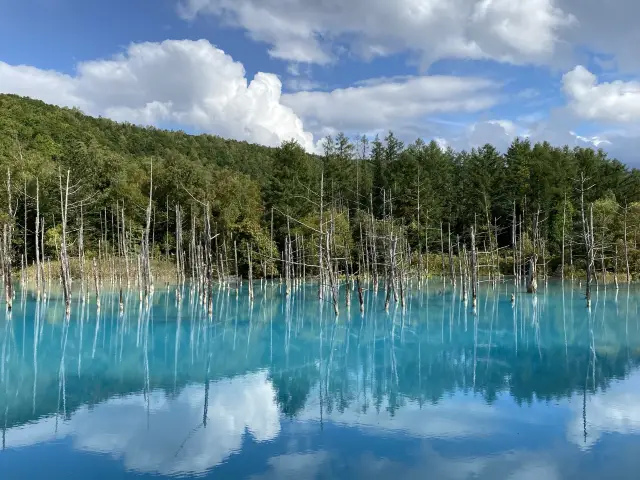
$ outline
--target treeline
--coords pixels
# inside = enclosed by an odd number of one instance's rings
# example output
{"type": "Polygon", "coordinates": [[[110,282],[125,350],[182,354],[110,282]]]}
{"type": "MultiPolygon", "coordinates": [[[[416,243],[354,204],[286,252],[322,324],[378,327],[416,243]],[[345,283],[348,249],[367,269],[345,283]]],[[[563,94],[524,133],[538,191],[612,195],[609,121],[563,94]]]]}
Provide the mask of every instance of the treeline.
{"type": "MultiPolygon", "coordinates": [[[[502,154],[490,145],[460,153],[420,140],[406,146],[391,132],[383,137],[350,139],[341,134],[326,139],[323,155],[308,155],[296,142],[269,148],[207,135],[194,136],[85,116],[76,109],[57,108],[38,101],[11,95],[0,95],[0,174],[3,186],[0,196],[0,225],[12,233],[1,258],[12,257],[14,269],[26,260],[29,265],[36,256],[35,218],[44,223],[43,257],[58,259],[62,231],[60,175],[69,172],[71,197],[66,220],[70,256],[77,256],[81,231],[83,255],[90,258],[127,249],[138,252],[145,225],[153,169],[150,240],[151,258],[175,261],[176,253],[183,251],[195,234],[205,230],[204,205],[208,205],[215,250],[214,269],[247,275],[250,252],[255,277],[283,274],[283,264],[291,275],[311,274],[323,261],[324,236],[330,228],[333,274],[370,272],[379,255],[387,255],[387,242],[374,247],[381,232],[396,231],[386,238],[399,238],[404,272],[418,268],[425,273],[452,273],[452,264],[470,244],[471,228],[476,232],[479,251],[491,253],[491,265],[504,274],[520,273],[532,252],[541,260],[534,263],[548,275],[559,272],[562,257],[567,272],[582,269],[590,255],[598,273],[640,272],[640,172],[595,149],[560,147],[517,140],[502,154]]],[[[182,266],[188,271],[196,252],[190,253],[182,266]]]]}

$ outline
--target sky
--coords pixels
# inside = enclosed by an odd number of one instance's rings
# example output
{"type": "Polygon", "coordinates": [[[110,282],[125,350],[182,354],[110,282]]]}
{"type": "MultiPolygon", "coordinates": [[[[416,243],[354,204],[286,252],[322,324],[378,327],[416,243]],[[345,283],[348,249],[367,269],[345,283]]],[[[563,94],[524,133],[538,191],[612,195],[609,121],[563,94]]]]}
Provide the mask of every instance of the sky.
{"type": "Polygon", "coordinates": [[[490,143],[504,151],[516,136],[559,145],[596,146],[632,166],[640,167],[640,55],[639,2],[635,0],[385,0],[169,0],[0,0],[0,93],[13,93],[68,107],[77,107],[87,114],[194,133],[207,133],[274,146],[293,138],[310,151],[319,151],[323,137],[342,131],[350,136],[383,136],[390,130],[407,143],[420,138],[464,150],[490,143]]]}

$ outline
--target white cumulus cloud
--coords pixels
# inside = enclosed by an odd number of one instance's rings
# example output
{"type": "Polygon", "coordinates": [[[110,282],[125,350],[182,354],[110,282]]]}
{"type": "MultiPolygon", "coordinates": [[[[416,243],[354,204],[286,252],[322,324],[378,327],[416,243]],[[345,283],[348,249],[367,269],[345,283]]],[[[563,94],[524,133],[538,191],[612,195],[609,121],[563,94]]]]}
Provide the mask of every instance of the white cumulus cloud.
{"type": "Polygon", "coordinates": [[[563,76],[563,89],[568,98],[570,108],[580,117],[590,120],[613,122],[640,122],[640,81],[618,81],[598,83],[597,77],[583,66],[577,66],[563,76]]]}
{"type": "Polygon", "coordinates": [[[226,23],[244,29],[252,39],[267,43],[272,56],[290,61],[325,64],[334,61],[342,49],[366,57],[382,56],[404,51],[414,52],[425,62],[446,58],[488,58],[517,64],[528,63],[560,65],[566,66],[567,62],[584,54],[584,48],[601,56],[600,60],[609,61],[608,55],[614,56],[614,65],[627,70],[639,70],[640,59],[634,46],[640,44],[640,33],[636,20],[640,14],[640,3],[635,0],[617,0],[613,2],[573,0],[400,0],[393,2],[382,0],[352,0],[345,3],[313,0],[177,0],[182,18],[193,19],[202,15],[214,15],[226,23]]]}
{"type": "Polygon", "coordinates": [[[284,104],[289,106],[304,120],[306,128],[320,136],[337,131],[354,132],[368,132],[380,130],[396,129],[408,124],[418,125],[424,117],[433,114],[457,112],[475,112],[489,108],[499,102],[498,86],[492,82],[482,79],[445,76],[418,76],[375,80],[371,80],[354,87],[337,89],[329,92],[315,91],[300,92],[283,95],[282,100],[284,104]]]}
{"type": "Polygon", "coordinates": [[[268,43],[271,56],[289,61],[325,64],[331,62],[340,46],[344,46],[363,57],[383,56],[406,50],[415,52],[424,63],[447,57],[485,59],[489,58],[516,63],[545,63],[563,48],[560,32],[574,24],[574,17],[560,8],[555,0],[399,0],[395,2],[384,0],[354,0],[346,2],[335,2],[311,0],[244,0],[180,0],[178,13],[187,20],[205,14],[215,15],[228,23],[245,29],[252,39],[268,43]]]}
{"type": "Polygon", "coordinates": [[[313,147],[313,136],[305,131],[301,120],[292,110],[281,103],[282,83],[276,75],[260,72],[249,82],[243,65],[205,40],[168,40],[163,42],[133,44],[122,54],[111,59],[89,61],[77,65],[77,72],[74,76],[25,66],[13,66],[0,61],[0,92],[29,96],[62,106],[77,106],[90,115],[102,115],[116,120],[155,125],[166,123],[189,126],[208,133],[274,146],[285,140],[295,139],[308,149],[313,147]]]}

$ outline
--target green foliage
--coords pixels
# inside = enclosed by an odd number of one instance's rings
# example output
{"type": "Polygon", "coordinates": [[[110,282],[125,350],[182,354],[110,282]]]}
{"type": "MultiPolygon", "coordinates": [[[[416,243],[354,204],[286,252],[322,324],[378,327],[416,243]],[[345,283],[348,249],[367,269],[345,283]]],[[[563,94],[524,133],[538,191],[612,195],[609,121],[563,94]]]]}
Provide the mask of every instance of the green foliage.
{"type": "MultiPolygon", "coordinates": [[[[0,94],[0,223],[10,221],[7,215],[6,174],[12,172],[14,204],[16,208],[14,248],[18,249],[24,230],[24,189],[26,185],[27,245],[31,259],[35,253],[33,231],[37,179],[39,187],[40,213],[45,222],[47,253],[53,255],[60,216],[59,174],[70,170],[75,200],[86,199],[83,209],[86,254],[96,252],[99,237],[110,241],[114,228],[111,211],[124,208],[127,227],[131,232],[134,249],[140,238],[149,195],[150,171],[153,165],[154,237],[159,244],[170,231],[170,250],[175,250],[175,204],[183,209],[183,229],[189,231],[193,214],[198,231],[203,229],[203,202],[209,202],[213,229],[228,246],[238,241],[241,269],[246,269],[246,243],[251,244],[255,254],[254,271],[258,275],[266,258],[271,274],[289,228],[304,236],[309,255],[316,249],[319,207],[322,202],[326,221],[334,213],[338,256],[360,243],[360,225],[366,236],[372,212],[378,234],[385,225],[377,222],[392,215],[395,229],[406,233],[412,252],[425,251],[427,235],[430,253],[439,251],[439,226],[451,226],[452,238],[468,242],[470,226],[486,232],[488,223],[497,224],[499,246],[510,247],[514,202],[525,233],[529,239],[534,214],[540,210],[541,232],[550,257],[560,257],[563,222],[575,256],[584,255],[581,239],[579,179],[582,173],[589,179],[584,202],[593,204],[596,241],[611,251],[623,237],[624,208],[627,204],[627,234],[633,263],[640,238],[640,172],[628,168],[600,150],[550,146],[547,142],[533,145],[527,140],[516,140],[503,155],[489,144],[465,153],[441,148],[437,143],[418,140],[407,147],[391,132],[370,142],[364,136],[353,142],[342,133],[326,139],[322,156],[309,154],[296,142],[286,142],[276,149],[204,135],[191,135],[85,116],[76,109],[57,108],[39,101],[0,94]],[[291,219],[301,220],[312,228],[291,223],[291,219]],[[320,199],[320,180],[324,180],[324,196],[320,199]]],[[[77,204],[70,214],[71,249],[75,248],[80,218],[77,204]]]]}
{"type": "Polygon", "coordinates": [[[62,228],[60,224],[55,227],[50,228],[45,231],[45,240],[44,242],[46,247],[52,251],[56,251],[59,247],[61,241],[62,235],[62,228]]]}

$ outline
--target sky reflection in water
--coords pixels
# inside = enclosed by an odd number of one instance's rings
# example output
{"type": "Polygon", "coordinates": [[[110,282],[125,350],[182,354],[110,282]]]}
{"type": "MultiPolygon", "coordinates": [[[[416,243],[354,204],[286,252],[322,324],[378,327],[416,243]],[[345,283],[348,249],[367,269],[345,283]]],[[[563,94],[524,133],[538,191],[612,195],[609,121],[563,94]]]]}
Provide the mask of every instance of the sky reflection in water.
{"type": "Polygon", "coordinates": [[[640,467],[640,297],[637,287],[600,289],[590,314],[584,307],[583,294],[577,283],[552,283],[535,297],[519,293],[511,306],[512,283],[482,289],[476,316],[451,289],[442,293],[442,283],[432,280],[429,288],[413,289],[405,314],[398,310],[383,311],[383,293],[367,292],[367,314],[361,317],[354,297],[354,307],[335,321],[331,307],[319,308],[315,286],[298,289],[287,302],[278,285],[257,286],[252,308],[243,293],[217,291],[214,320],[210,323],[188,294],[178,309],[173,292],[156,291],[149,311],[140,308],[135,293],[129,296],[124,317],[118,317],[117,296],[105,296],[99,315],[93,303],[75,306],[69,323],[64,322],[62,301],[55,295],[41,308],[30,294],[18,292],[12,316],[1,324],[0,407],[3,449],[0,453],[1,478],[116,478],[208,476],[218,478],[475,478],[544,479],[636,478],[640,467]]]}

